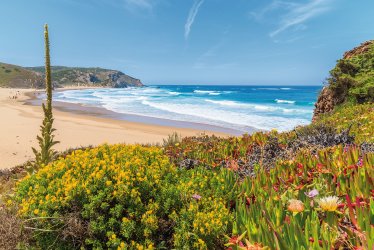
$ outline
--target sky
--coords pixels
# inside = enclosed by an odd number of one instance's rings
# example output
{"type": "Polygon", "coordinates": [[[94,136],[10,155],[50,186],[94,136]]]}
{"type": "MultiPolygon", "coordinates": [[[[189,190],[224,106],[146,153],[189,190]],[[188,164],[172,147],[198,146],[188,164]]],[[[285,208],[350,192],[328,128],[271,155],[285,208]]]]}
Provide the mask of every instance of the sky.
{"type": "Polygon", "coordinates": [[[335,64],[344,52],[369,39],[374,39],[374,0],[174,0],[2,0],[0,6],[0,61],[23,66],[38,66],[44,64],[43,25],[48,22],[50,35],[52,64],[57,65],[87,67],[100,67],[119,70],[140,79],[146,84],[185,84],[280,85],[318,85],[322,84],[335,64]]]}

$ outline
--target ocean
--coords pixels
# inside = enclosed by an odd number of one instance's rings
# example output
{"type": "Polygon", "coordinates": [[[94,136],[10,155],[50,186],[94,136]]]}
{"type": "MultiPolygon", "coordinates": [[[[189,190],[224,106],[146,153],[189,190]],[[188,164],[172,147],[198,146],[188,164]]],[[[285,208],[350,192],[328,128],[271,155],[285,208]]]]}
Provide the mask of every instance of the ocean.
{"type": "Polygon", "coordinates": [[[54,101],[81,104],[85,106],[99,107],[120,114],[136,115],[142,117],[147,117],[207,125],[235,131],[237,134],[249,132],[256,130],[267,130],[276,129],[280,131],[292,130],[295,126],[309,124],[312,117],[314,105],[321,86],[212,86],[190,85],[155,85],[142,88],[133,88],[113,89],[107,88],[76,90],[68,90],[54,93],[54,101]]]}

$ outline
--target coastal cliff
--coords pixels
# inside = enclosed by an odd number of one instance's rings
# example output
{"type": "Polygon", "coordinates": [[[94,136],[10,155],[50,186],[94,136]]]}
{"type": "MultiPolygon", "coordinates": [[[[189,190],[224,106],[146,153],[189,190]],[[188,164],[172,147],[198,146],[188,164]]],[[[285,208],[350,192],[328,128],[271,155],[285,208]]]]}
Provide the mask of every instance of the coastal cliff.
{"type": "Polygon", "coordinates": [[[334,69],[330,70],[330,75],[327,81],[327,85],[322,90],[315,105],[313,120],[315,122],[323,114],[333,111],[335,107],[347,103],[355,104],[372,103],[374,100],[374,40],[363,42],[360,46],[359,46],[349,51],[345,52],[343,58],[338,61],[334,69]]]}
{"type": "MultiPolygon", "coordinates": [[[[63,67],[65,66],[54,66],[52,69],[53,86],[61,88],[70,86],[104,87],[122,88],[129,87],[139,87],[144,86],[140,80],[125,74],[123,72],[115,70],[99,68],[63,67]]],[[[44,67],[23,67],[15,65],[0,63],[0,87],[19,88],[44,88],[44,67]]]]}

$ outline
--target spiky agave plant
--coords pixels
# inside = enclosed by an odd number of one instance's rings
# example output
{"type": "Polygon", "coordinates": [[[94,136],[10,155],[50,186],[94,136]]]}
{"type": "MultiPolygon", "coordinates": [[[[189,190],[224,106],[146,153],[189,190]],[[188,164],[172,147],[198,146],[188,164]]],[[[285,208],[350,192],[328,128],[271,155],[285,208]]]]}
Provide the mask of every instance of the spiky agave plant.
{"type": "Polygon", "coordinates": [[[55,141],[53,133],[56,129],[53,128],[53,124],[52,101],[52,83],[51,78],[50,59],[49,44],[48,25],[46,24],[44,28],[45,50],[45,79],[46,91],[47,97],[46,104],[42,104],[44,115],[43,123],[40,127],[41,135],[38,135],[37,138],[40,149],[39,150],[32,148],[35,155],[35,163],[34,168],[37,168],[48,163],[53,160],[54,156],[56,155],[56,151],[51,148],[59,142],[55,141]]]}

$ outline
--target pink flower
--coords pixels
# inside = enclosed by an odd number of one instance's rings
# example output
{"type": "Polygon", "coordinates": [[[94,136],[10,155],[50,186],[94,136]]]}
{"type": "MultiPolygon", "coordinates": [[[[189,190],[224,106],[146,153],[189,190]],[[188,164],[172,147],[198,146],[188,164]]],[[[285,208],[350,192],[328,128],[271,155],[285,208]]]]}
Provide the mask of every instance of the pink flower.
{"type": "Polygon", "coordinates": [[[199,200],[203,197],[197,194],[193,194],[195,195],[192,195],[192,198],[196,200],[199,200]]]}
{"type": "Polygon", "coordinates": [[[312,190],[307,193],[304,194],[310,198],[313,198],[319,194],[318,190],[314,189],[312,190]]]}
{"type": "Polygon", "coordinates": [[[363,166],[363,159],[360,157],[358,161],[357,166],[359,166],[359,167],[363,166]]]}

